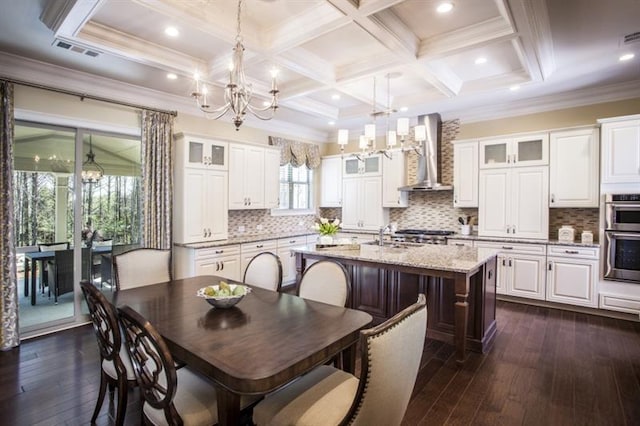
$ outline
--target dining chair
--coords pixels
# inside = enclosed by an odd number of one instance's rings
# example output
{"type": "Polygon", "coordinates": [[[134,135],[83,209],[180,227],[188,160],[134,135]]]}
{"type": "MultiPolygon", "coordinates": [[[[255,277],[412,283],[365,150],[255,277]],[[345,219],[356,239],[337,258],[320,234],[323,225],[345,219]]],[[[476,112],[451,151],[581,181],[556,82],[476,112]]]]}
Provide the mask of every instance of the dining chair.
{"type": "Polygon", "coordinates": [[[118,397],[115,425],[122,425],[126,413],[128,389],[137,385],[136,378],[120,327],[115,308],[95,286],[87,280],[81,280],[80,285],[89,310],[89,314],[92,321],[100,352],[101,364],[101,376],[99,393],[91,420],[92,424],[96,421],[102,406],[108,384],[110,391],[110,400],[113,401],[114,391],[117,387],[118,397]]]}
{"type": "Polygon", "coordinates": [[[345,306],[349,298],[351,285],[349,276],[344,266],[337,262],[330,260],[323,260],[314,263],[305,270],[302,276],[298,289],[298,296],[307,299],[321,302],[338,306],[345,306]]]}
{"type": "Polygon", "coordinates": [[[258,254],[251,259],[245,271],[243,283],[254,286],[274,291],[280,291],[282,282],[282,264],[278,256],[270,252],[264,252],[258,254]]]}
{"type": "Polygon", "coordinates": [[[420,293],[417,302],[376,327],[361,331],[360,339],[361,355],[361,371],[359,380],[353,375],[327,365],[320,366],[288,385],[268,395],[254,407],[253,420],[257,426],[274,425],[379,425],[392,426],[401,424],[414,387],[423,351],[427,320],[426,297],[420,293]]]}
{"type": "Polygon", "coordinates": [[[172,279],[171,272],[171,251],[158,249],[144,248],[138,248],[112,257],[115,274],[115,279],[116,289],[119,290],[170,281],[172,279]]]}
{"type": "MultiPolygon", "coordinates": [[[[204,377],[190,370],[188,366],[176,370],[173,358],[164,340],[152,324],[130,307],[126,305],[118,308],[119,316],[136,376],[144,403],[142,409],[145,422],[155,425],[212,425],[218,422],[217,398],[215,385],[204,377]]],[[[259,397],[241,397],[241,408],[246,408],[255,402],[259,397]]]]}

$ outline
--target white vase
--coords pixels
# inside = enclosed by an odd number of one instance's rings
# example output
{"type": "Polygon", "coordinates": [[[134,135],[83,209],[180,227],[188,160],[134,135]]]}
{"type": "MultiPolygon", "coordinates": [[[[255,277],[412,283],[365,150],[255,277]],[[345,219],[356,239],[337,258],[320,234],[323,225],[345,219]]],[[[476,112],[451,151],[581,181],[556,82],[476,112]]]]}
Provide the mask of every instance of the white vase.
{"type": "Polygon", "coordinates": [[[322,235],[318,237],[318,244],[325,245],[333,244],[333,236],[329,235],[322,235]]]}

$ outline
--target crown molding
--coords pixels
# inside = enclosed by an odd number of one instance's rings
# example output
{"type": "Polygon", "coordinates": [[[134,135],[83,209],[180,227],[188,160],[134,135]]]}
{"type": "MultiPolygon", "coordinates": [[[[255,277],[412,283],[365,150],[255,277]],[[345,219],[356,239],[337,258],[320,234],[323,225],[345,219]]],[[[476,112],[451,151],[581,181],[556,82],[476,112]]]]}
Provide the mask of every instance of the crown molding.
{"type": "MultiPolygon", "coordinates": [[[[180,96],[154,90],[82,72],[43,62],[25,58],[0,51],[0,77],[18,80],[78,93],[89,93],[93,95],[127,103],[140,104],[142,99],[150,108],[166,110],[175,110],[182,114],[205,118],[189,96],[180,96]]],[[[296,138],[317,142],[325,142],[328,136],[327,132],[320,131],[303,126],[277,119],[266,121],[252,120],[249,116],[244,124],[248,127],[269,132],[276,132],[296,138]]]]}
{"type": "Polygon", "coordinates": [[[451,110],[442,114],[448,118],[458,118],[463,122],[468,123],[499,119],[558,110],[608,102],[612,102],[636,98],[640,98],[640,79],[630,82],[564,92],[563,93],[514,101],[497,103],[493,106],[470,107],[463,110],[451,110]]]}

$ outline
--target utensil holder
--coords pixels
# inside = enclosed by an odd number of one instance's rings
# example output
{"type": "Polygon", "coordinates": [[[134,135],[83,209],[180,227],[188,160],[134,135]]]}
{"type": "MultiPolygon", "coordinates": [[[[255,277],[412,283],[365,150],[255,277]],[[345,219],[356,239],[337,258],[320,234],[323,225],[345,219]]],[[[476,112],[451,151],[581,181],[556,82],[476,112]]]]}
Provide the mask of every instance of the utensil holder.
{"type": "Polygon", "coordinates": [[[461,225],[460,230],[461,235],[470,235],[471,231],[471,225],[461,225]]]}

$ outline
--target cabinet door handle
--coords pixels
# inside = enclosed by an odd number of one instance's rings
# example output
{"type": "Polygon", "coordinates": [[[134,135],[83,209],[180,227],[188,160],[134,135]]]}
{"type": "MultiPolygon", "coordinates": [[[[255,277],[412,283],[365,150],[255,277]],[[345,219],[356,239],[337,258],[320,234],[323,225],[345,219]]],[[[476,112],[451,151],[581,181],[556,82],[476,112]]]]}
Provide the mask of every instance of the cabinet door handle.
{"type": "Polygon", "coordinates": [[[517,154],[513,154],[513,163],[515,164],[517,161],[517,154]]]}
{"type": "Polygon", "coordinates": [[[550,260],[548,263],[548,270],[551,271],[552,271],[552,263],[550,260]]]}
{"type": "Polygon", "coordinates": [[[508,225],[506,231],[509,235],[510,231],[510,227],[508,225]]]}
{"type": "Polygon", "coordinates": [[[224,262],[221,262],[221,270],[224,270],[224,262]]]}
{"type": "Polygon", "coordinates": [[[506,266],[506,259],[503,258],[502,261],[502,266],[506,266]]]}
{"type": "Polygon", "coordinates": [[[511,229],[512,229],[512,234],[515,234],[516,233],[516,229],[514,225],[511,229]]]}
{"type": "Polygon", "coordinates": [[[551,202],[552,204],[555,203],[555,195],[553,194],[551,194],[551,202]]]}
{"type": "Polygon", "coordinates": [[[256,244],[256,248],[261,248],[264,246],[261,244],[257,245],[256,244]]]}
{"type": "Polygon", "coordinates": [[[513,259],[509,258],[508,265],[510,267],[512,267],[512,260],[513,259]]]}
{"type": "Polygon", "coordinates": [[[455,243],[455,245],[461,247],[465,245],[462,243],[455,243]]]}
{"type": "Polygon", "coordinates": [[[213,253],[217,254],[221,254],[225,251],[223,250],[217,250],[213,253]]]}
{"type": "Polygon", "coordinates": [[[577,250],[565,250],[565,253],[570,254],[579,254],[579,251],[577,250]]]}
{"type": "Polygon", "coordinates": [[[296,243],[297,240],[290,240],[289,243],[294,244],[292,243],[296,243]]]}
{"type": "Polygon", "coordinates": [[[510,250],[514,248],[511,246],[502,246],[502,249],[510,250]]]}
{"type": "Polygon", "coordinates": [[[252,199],[248,198],[248,204],[251,205],[251,200],[252,199]]]}
{"type": "Polygon", "coordinates": [[[203,228],[203,237],[204,237],[208,236],[206,234],[206,228],[203,228]]]}
{"type": "Polygon", "coordinates": [[[216,262],[216,271],[219,271],[220,269],[220,263],[218,262],[216,262]]]}

